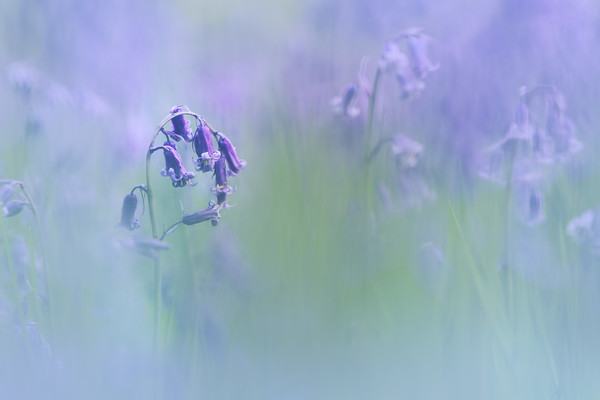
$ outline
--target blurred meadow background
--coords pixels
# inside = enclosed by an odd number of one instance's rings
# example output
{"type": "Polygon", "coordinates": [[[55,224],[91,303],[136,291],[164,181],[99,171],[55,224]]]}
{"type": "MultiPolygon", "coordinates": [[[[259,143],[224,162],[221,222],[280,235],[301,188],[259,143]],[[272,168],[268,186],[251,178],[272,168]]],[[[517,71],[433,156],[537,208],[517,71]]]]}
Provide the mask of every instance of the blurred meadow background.
{"type": "MultiPolygon", "coordinates": [[[[588,399],[600,397],[600,166],[598,141],[600,92],[600,3],[594,0],[409,0],[201,1],[179,0],[5,0],[0,3],[0,186],[0,398],[365,399],[588,399]],[[217,227],[204,223],[181,227],[165,238],[169,250],[143,248],[152,236],[147,206],[140,195],[136,216],[142,226],[133,232],[119,226],[123,198],[135,185],[146,184],[145,155],[156,127],[175,105],[185,105],[229,137],[248,166],[228,182],[235,189],[217,227]],[[161,314],[156,334],[154,259],[159,253],[161,314]]],[[[212,174],[195,173],[197,185],[175,188],[160,173],[164,163],[160,150],[149,163],[159,230],[214,201],[212,174]]],[[[178,145],[186,169],[194,171],[192,146],[178,145]]]]}

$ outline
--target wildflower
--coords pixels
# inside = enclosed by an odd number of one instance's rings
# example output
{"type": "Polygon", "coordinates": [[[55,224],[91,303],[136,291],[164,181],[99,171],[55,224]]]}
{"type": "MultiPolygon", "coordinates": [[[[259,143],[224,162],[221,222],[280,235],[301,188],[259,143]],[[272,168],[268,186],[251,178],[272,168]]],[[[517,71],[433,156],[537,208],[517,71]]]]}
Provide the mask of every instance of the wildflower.
{"type": "Polygon", "coordinates": [[[591,242],[594,237],[597,233],[595,227],[597,223],[595,213],[591,210],[587,210],[586,212],[570,220],[566,228],[567,233],[576,243],[581,244],[591,242]]]}
{"type": "Polygon", "coordinates": [[[191,181],[196,175],[192,172],[187,172],[183,164],[181,157],[177,151],[175,143],[166,140],[162,147],[165,159],[165,168],[161,171],[161,175],[172,179],[172,183],[174,187],[182,187],[188,184],[192,185],[191,181]]]}
{"type": "Polygon", "coordinates": [[[210,220],[214,227],[217,224],[220,217],[219,211],[219,207],[212,202],[211,201],[208,208],[196,212],[191,214],[184,215],[181,222],[186,225],[192,225],[210,220]]]}
{"type": "Polygon", "coordinates": [[[428,45],[431,40],[430,37],[421,33],[407,36],[407,45],[410,54],[413,60],[414,65],[413,69],[417,77],[421,79],[425,78],[429,73],[439,69],[439,64],[433,64],[429,57],[428,51],[428,45]]]}
{"type": "Polygon", "coordinates": [[[516,139],[527,140],[532,139],[535,133],[535,131],[530,123],[529,116],[529,111],[525,100],[521,98],[519,105],[515,113],[514,121],[509,130],[506,136],[508,138],[512,138],[516,139]]]}
{"type": "Polygon", "coordinates": [[[403,135],[399,134],[393,137],[392,142],[392,153],[396,156],[397,160],[401,167],[406,168],[411,168],[416,166],[421,156],[423,149],[423,145],[403,135]]]}
{"type": "Polygon", "coordinates": [[[1,187],[0,188],[0,204],[4,205],[5,204],[11,199],[15,192],[13,187],[9,184],[6,184],[1,187]]]}
{"type": "Polygon", "coordinates": [[[220,207],[226,204],[226,198],[228,193],[229,195],[232,191],[232,188],[227,185],[227,173],[226,162],[224,158],[220,158],[216,161],[215,168],[215,172],[216,184],[213,190],[216,194],[217,198],[217,203],[220,207]]]}
{"type": "Polygon", "coordinates": [[[18,214],[22,211],[23,207],[23,206],[27,204],[19,200],[13,200],[8,202],[4,205],[2,209],[5,217],[10,217],[18,214]]]}
{"type": "Polygon", "coordinates": [[[230,141],[226,136],[219,132],[217,134],[219,137],[219,148],[221,153],[225,158],[231,174],[236,175],[246,166],[246,161],[238,158],[235,148],[230,141]]]}
{"type": "Polygon", "coordinates": [[[193,139],[193,148],[199,158],[195,162],[195,167],[197,171],[208,172],[213,170],[216,162],[220,157],[221,153],[214,150],[212,137],[211,136],[210,130],[206,124],[201,127],[198,127],[193,139]]]}
{"type": "Polygon", "coordinates": [[[359,116],[360,112],[359,108],[353,105],[357,97],[359,91],[358,86],[354,84],[350,84],[345,88],[340,96],[334,97],[331,101],[331,105],[333,109],[334,113],[339,114],[350,117],[354,117],[359,116]]]}
{"type": "Polygon", "coordinates": [[[409,58],[404,53],[400,51],[399,45],[392,41],[388,41],[384,52],[379,62],[379,69],[383,72],[393,73],[395,76],[400,86],[400,97],[404,99],[408,98],[418,93],[424,89],[425,85],[415,73],[415,69],[411,67],[409,58]]]}
{"type": "MultiPolygon", "coordinates": [[[[192,132],[190,126],[190,121],[185,119],[184,115],[177,115],[170,120],[173,126],[173,132],[167,132],[170,137],[177,141],[183,139],[189,143],[192,139],[192,132]]],[[[182,106],[176,106],[171,109],[171,114],[176,114],[182,111],[182,106]]]]}
{"type": "Polygon", "coordinates": [[[123,201],[122,211],[121,215],[120,226],[129,230],[132,231],[136,229],[140,226],[139,221],[135,218],[135,214],[137,206],[137,196],[133,193],[129,193],[131,194],[126,195],[123,201]]]}

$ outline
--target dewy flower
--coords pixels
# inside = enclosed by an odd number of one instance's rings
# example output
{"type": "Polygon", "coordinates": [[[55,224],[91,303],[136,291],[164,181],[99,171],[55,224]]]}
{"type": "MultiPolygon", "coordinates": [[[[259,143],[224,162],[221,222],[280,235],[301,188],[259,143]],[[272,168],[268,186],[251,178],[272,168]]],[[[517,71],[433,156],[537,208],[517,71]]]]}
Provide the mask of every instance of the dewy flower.
{"type": "Polygon", "coordinates": [[[216,194],[217,198],[217,203],[220,207],[226,205],[226,198],[228,193],[229,195],[232,191],[232,189],[227,183],[227,171],[226,162],[225,158],[220,158],[216,161],[215,168],[215,174],[216,184],[213,190],[216,194]]]}
{"type": "Polygon", "coordinates": [[[135,214],[137,206],[137,196],[133,193],[132,193],[125,196],[123,203],[121,217],[120,226],[129,230],[132,231],[138,228],[140,225],[138,221],[135,217],[135,214]]]}
{"type": "Polygon", "coordinates": [[[193,139],[193,148],[199,158],[195,161],[195,167],[197,171],[208,172],[213,170],[216,162],[220,157],[220,152],[214,150],[212,137],[209,129],[207,125],[203,125],[202,127],[198,127],[193,139]]]}
{"type": "Polygon", "coordinates": [[[225,157],[228,166],[230,170],[233,175],[237,175],[246,165],[246,161],[239,159],[236,152],[234,147],[230,141],[226,136],[219,132],[217,134],[219,138],[219,147],[221,154],[225,157]]]}
{"type": "Polygon", "coordinates": [[[172,179],[172,183],[174,187],[182,187],[188,184],[192,185],[191,181],[196,175],[192,172],[187,172],[183,164],[181,157],[177,151],[175,143],[166,140],[162,147],[165,159],[165,168],[161,171],[161,175],[172,179]]]}
{"type": "Polygon", "coordinates": [[[23,207],[23,206],[27,204],[19,200],[12,200],[5,204],[3,208],[2,209],[5,217],[10,217],[18,214],[22,211],[23,207]]]}
{"type": "MultiPolygon", "coordinates": [[[[173,132],[167,132],[169,136],[177,141],[183,139],[189,143],[192,139],[192,132],[190,126],[190,121],[185,119],[184,115],[178,115],[171,119],[171,122],[173,126],[173,132]]],[[[182,106],[176,106],[171,109],[171,114],[176,114],[182,111],[182,106]]]]}
{"type": "Polygon", "coordinates": [[[354,84],[350,84],[345,88],[340,96],[334,97],[331,101],[331,105],[333,109],[334,113],[339,114],[350,117],[354,117],[359,116],[360,112],[359,108],[354,106],[355,101],[357,97],[359,91],[358,86],[354,84]]]}

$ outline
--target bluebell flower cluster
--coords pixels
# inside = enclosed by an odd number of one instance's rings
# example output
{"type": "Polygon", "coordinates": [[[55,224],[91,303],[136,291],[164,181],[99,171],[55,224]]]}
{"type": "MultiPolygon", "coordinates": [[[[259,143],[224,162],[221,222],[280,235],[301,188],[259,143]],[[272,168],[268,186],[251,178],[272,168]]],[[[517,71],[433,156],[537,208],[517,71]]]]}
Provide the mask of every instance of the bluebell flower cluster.
{"type": "MultiPolygon", "coordinates": [[[[193,225],[210,220],[213,227],[219,223],[221,210],[228,207],[227,196],[233,193],[234,189],[228,184],[228,177],[238,175],[246,166],[246,161],[239,157],[236,149],[229,138],[221,132],[215,130],[200,116],[192,112],[185,106],[175,106],[165,118],[156,132],[148,151],[147,161],[157,150],[162,150],[165,165],[161,171],[161,175],[170,179],[173,187],[180,188],[195,186],[196,173],[187,169],[178,147],[190,144],[197,158],[192,160],[196,171],[202,173],[213,172],[214,183],[210,191],[216,196],[216,201],[210,201],[207,208],[193,213],[184,214],[181,220],[174,223],[159,236],[152,226],[155,237],[161,241],[181,225],[193,225]],[[154,146],[154,141],[161,132],[166,137],[162,145],[154,146]],[[195,130],[192,126],[192,120],[195,124],[195,130]]],[[[150,211],[150,218],[153,219],[151,201],[151,195],[148,182],[148,188],[144,185],[138,185],[124,198],[121,213],[121,219],[118,227],[133,231],[141,225],[136,217],[136,212],[138,208],[138,198],[134,192],[138,188],[142,196],[142,205],[146,195],[150,211]]]]}

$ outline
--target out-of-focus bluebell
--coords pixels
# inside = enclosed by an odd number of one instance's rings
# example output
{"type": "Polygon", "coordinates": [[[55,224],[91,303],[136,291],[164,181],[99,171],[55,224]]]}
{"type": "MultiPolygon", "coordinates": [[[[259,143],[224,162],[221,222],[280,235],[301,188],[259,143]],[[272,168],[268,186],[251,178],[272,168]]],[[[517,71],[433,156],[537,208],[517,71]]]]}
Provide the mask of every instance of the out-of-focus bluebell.
{"type": "Polygon", "coordinates": [[[588,244],[596,242],[600,239],[599,230],[600,226],[596,214],[593,210],[587,210],[580,215],[575,217],[568,222],[566,229],[566,231],[573,241],[579,244],[588,244]]]}
{"type": "Polygon", "coordinates": [[[400,96],[403,100],[417,94],[425,88],[424,82],[418,78],[408,56],[401,51],[397,43],[393,41],[388,41],[379,62],[378,66],[381,72],[394,74],[400,86],[400,96]]]}
{"type": "Polygon", "coordinates": [[[205,125],[197,128],[196,132],[193,139],[193,148],[199,158],[195,162],[195,168],[197,171],[208,172],[214,170],[215,162],[220,158],[221,154],[219,151],[214,150],[212,136],[209,128],[205,125]]]}
{"type": "Polygon", "coordinates": [[[0,205],[3,205],[9,202],[15,193],[13,186],[9,184],[6,184],[0,187],[0,205]]]}
{"type": "Polygon", "coordinates": [[[421,157],[423,150],[423,145],[420,143],[401,134],[397,134],[392,139],[391,149],[392,153],[395,157],[397,165],[403,168],[412,168],[417,165],[421,157]]]}
{"type": "Polygon", "coordinates": [[[28,204],[19,200],[12,200],[4,204],[4,205],[2,209],[5,217],[11,217],[16,215],[20,213],[23,209],[24,205],[28,204]]]}
{"type": "Polygon", "coordinates": [[[429,46],[432,40],[432,38],[420,31],[407,35],[407,46],[413,62],[413,69],[416,75],[419,79],[423,79],[430,73],[435,71],[439,68],[440,64],[435,64],[431,61],[429,53],[429,46]]]}
{"type": "Polygon", "coordinates": [[[228,167],[232,175],[237,175],[246,165],[246,161],[239,158],[234,147],[231,142],[226,136],[219,132],[216,134],[219,138],[219,148],[221,155],[225,157],[228,167]]]}
{"type": "Polygon", "coordinates": [[[122,210],[121,215],[120,226],[131,231],[136,229],[140,226],[139,221],[135,218],[135,214],[137,207],[137,196],[133,193],[131,193],[126,195],[123,201],[122,210]]]}
{"type": "Polygon", "coordinates": [[[530,174],[532,175],[526,175],[516,176],[513,182],[514,192],[516,203],[516,210],[521,220],[531,227],[545,222],[545,218],[544,195],[540,188],[540,184],[539,179],[535,173],[530,174]]]}
{"type": "Polygon", "coordinates": [[[528,140],[532,139],[535,131],[533,126],[531,125],[529,117],[529,110],[525,101],[521,96],[515,115],[514,120],[509,129],[506,135],[507,138],[522,140],[528,140]]]}
{"type": "Polygon", "coordinates": [[[177,151],[175,143],[166,140],[162,147],[165,160],[165,168],[161,171],[161,175],[165,177],[170,177],[174,187],[182,187],[189,184],[192,185],[191,179],[195,178],[195,174],[186,170],[183,164],[181,157],[177,151]]]}
{"type": "Polygon", "coordinates": [[[360,113],[360,109],[355,106],[356,100],[359,93],[359,89],[357,85],[353,84],[349,84],[349,85],[345,87],[340,95],[335,97],[331,101],[331,105],[334,113],[337,114],[353,118],[358,116],[360,113]]]}

